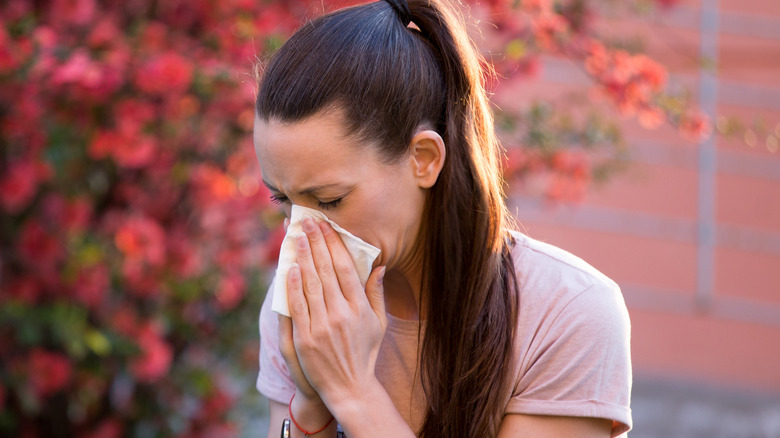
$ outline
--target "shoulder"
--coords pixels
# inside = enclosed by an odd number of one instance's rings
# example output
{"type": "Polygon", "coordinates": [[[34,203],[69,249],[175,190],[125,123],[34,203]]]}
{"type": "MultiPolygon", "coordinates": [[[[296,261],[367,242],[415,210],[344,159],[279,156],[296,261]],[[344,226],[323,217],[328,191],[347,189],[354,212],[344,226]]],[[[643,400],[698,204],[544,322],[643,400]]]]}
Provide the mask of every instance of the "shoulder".
{"type": "Polygon", "coordinates": [[[521,315],[528,319],[530,312],[538,317],[560,317],[561,313],[576,314],[593,318],[627,319],[624,299],[617,283],[580,258],[558,247],[539,241],[521,233],[512,231],[516,243],[512,251],[515,273],[518,283],[521,315]]]}
{"type": "Polygon", "coordinates": [[[538,285],[558,286],[576,289],[593,285],[618,290],[620,289],[615,282],[582,259],[561,248],[535,239],[516,231],[510,231],[516,242],[512,254],[518,281],[538,285]]]}
{"type": "Polygon", "coordinates": [[[613,434],[619,434],[630,428],[631,421],[629,405],[631,382],[630,341],[630,323],[627,310],[620,289],[616,283],[588,263],[564,250],[531,238],[520,233],[512,233],[517,242],[512,252],[519,292],[519,306],[515,348],[517,376],[507,413],[602,418],[613,420],[613,434]]]}

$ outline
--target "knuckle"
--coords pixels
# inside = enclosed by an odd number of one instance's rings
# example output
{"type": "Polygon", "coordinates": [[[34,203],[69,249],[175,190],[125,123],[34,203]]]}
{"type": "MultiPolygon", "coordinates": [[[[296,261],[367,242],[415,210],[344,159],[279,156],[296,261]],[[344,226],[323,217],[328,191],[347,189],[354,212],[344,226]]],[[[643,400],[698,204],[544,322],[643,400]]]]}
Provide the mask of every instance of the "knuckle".
{"type": "Polygon", "coordinates": [[[306,307],[304,303],[300,301],[296,301],[291,304],[290,309],[291,313],[297,315],[301,315],[305,313],[306,307]]]}
{"type": "MultiPolygon", "coordinates": [[[[321,326],[312,328],[311,336],[312,340],[317,340],[321,341],[327,339],[329,336],[329,332],[330,328],[327,326],[321,326]]],[[[315,348],[313,347],[320,342],[313,342],[307,347],[311,348],[315,348]]]]}
{"type": "Polygon", "coordinates": [[[306,292],[310,295],[314,295],[319,294],[322,292],[322,288],[321,283],[317,280],[310,280],[306,282],[306,292]]]}
{"type": "Polygon", "coordinates": [[[317,265],[317,272],[323,277],[330,277],[334,274],[334,270],[332,265],[330,263],[326,262],[322,262],[317,265]]]}
{"type": "Polygon", "coordinates": [[[330,326],[335,327],[339,327],[339,328],[347,326],[347,316],[342,312],[333,312],[328,318],[330,326]]]}
{"type": "Polygon", "coordinates": [[[348,275],[352,273],[352,268],[353,267],[348,264],[344,263],[340,263],[335,266],[336,272],[340,275],[344,275],[344,276],[348,275]]]}

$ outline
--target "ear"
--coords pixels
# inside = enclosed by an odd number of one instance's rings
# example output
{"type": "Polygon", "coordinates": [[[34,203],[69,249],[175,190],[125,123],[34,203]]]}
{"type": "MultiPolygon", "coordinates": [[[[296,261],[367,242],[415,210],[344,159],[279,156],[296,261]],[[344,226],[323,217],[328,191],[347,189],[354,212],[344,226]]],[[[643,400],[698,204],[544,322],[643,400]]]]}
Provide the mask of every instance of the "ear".
{"type": "Polygon", "coordinates": [[[442,170],[446,156],[446,150],[443,140],[439,134],[431,130],[425,130],[417,133],[413,138],[410,145],[411,158],[411,163],[415,178],[419,187],[424,188],[430,188],[435,184],[442,170]]]}

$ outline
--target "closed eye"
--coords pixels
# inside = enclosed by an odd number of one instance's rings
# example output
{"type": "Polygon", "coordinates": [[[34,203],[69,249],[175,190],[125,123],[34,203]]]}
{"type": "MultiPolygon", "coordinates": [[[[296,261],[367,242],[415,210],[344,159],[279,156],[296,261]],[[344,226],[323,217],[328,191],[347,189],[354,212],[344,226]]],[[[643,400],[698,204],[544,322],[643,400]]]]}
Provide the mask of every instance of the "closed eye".
{"type": "Polygon", "coordinates": [[[343,199],[344,198],[338,198],[338,199],[328,202],[324,202],[318,201],[318,204],[321,209],[327,210],[335,208],[340,204],[343,199]]]}
{"type": "MultiPolygon", "coordinates": [[[[318,207],[324,210],[329,210],[337,207],[343,201],[343,197],[332,201],[326,202],[318,201],[318,207]]],[[[280,195],[271,195],[270,199],[273,203],[278,205],[287,204],[291,201],[286,196],[280,195]]]]}
{"type": "Polygon", "coordinates": [[[280,195],[271,195],[270,198],[272,202],[278,205],[284,204],[289,202],[289,200],[287,197],[280,195]]]}

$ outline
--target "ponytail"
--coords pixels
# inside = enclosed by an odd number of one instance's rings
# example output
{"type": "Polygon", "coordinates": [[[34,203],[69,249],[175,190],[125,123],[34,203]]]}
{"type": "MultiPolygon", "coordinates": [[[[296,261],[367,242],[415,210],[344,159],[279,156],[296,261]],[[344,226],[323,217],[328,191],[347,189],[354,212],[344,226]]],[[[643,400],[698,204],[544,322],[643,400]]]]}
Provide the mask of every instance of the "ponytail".
{"type": "Polygon", "coordinates": [[[413,134],[422,126],[433,128],[443,137],[447,153],[443,169],[435,185],[428,192],[417,244],[423,271],[419,306],[426,328],[420,351],[420,376],[427,401],[427,413],[418,435],[423,438],[496,436],[511,391],[514,335],[517,322],[517,287],[509,251],[510,218],[505,207],[500,166],[501,149],[496,138],[484,84],[484,62],[466,34],[462,17],[443,0],[408,0],[411,25],[397,12],[399,0],[375,2],[345,9],[320,17],[303,27],[284,44],[267,67],[260,83],[256,106],[257,117],[295,123],[326,109],[337,108],[344,111],[348,132],[378,149],[387,163],[405,158],[413,134]]]}
{"type": "Polygon", "coordinates": [[[448,160],[437,183],[431,190],[422,228],[426,233],[424,254],[422,307],[427,318],[421,358],[422,382],[429,403],[427,415],[418,436],[427,438],[446,436],[457,437],[496,436],[512,384],[513,346],[517,315],[517,296],[513,266],[505,233],[510,221],[504,201],[499,159],[501,152],[495,133],[484,84],[485,72],[478,53],[469,39],[457,13],[437,1],[411,0],[409,4],[414,22],[431,45],[440,63],[446,87],[445,126],[444,137],[448,160]]]}

